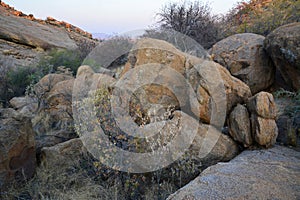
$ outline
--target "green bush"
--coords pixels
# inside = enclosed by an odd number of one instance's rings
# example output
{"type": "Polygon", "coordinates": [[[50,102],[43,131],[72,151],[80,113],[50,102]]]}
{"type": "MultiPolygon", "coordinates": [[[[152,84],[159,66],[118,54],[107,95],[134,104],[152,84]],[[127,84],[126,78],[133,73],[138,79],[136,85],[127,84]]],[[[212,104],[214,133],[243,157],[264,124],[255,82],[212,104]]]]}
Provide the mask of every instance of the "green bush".
{"type": "Polygon", "coordinates": [[[52,50],[49,54],[49,57],[45,58],[46,59],[41,63],[40,64],[40,65],[44,64],[43,62],[47,62],[45,64],[51,67],[52,67],[51,71],[49,72],[53,72],[57,71],[57,67],[61,66],[65,66],[66,68],[70,68],[74,75],[77,72],[78,66],[79,68],[83,60],[81,57],[81,55],[80,51],[73,51],[61,49],[54,49],[56,50],[52,50]]]}
{"type": "Polygon", "coordinates": [[[25,94],[27,88],[31,89],[29,86],[34,84],[38,82],[41,78],[50,73],[65,73],[70,75],[70,71],[75,75],[76,71],[83,61],[81,57],[79,51],[73,51],[61,49],[52,50],[36,64],[31,66],[21,66],[14,68],[11,67],[11,63],[7,63],[3,62],[0,63],[0,72],[1,70],[0,79],[1,84],[0,87],[0,102],[4,107],[8,106],[8,101],[12,98],[17,96],[21,96],[25,94]]]}
{"type": "Polygon", "coordinates": [[[11,91],[11,95],[16,96],[20,96],[24,94],[28,85],[29,85],[33,82],[36,82],[38,78],[35,73],[35,69],[32,67],[21,67],[16,70],[10,70],[8,73],[9,91],[11,91]]]}

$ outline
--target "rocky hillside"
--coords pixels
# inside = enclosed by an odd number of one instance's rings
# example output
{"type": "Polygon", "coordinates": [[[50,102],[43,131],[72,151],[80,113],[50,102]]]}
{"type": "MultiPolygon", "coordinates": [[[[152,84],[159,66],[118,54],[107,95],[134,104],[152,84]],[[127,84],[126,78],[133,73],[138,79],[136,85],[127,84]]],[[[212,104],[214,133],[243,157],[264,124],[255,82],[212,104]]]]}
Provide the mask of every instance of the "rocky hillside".
{"type": "Polygon", "coordinates": [[[56,48],[62,48],[70,50],[77,50],[75,49],[83,50],[83,48],[88,51],[94,48],[98,42],[92,38],[92,35],[66,22],[61,22],[49,17],[45,20],[37,19],[32,15],[28,15],[16,10],[3,2],[0,3],[0,45],[1,49],[0,58],[1,65],[9,64],[11,67],[16,66],[27,66],[32,63],[36,63],[39,58],[47,53],[47,51],[56,48]]]}
{"type": "Polygon", "coordinates": [[[0,7],[0,83],[0,105],[7,107],[9,99],[15,96],[19,96],[24,94],[27,86],[35,83],[47,73],[56,71],[57,67],[63,65],[75,72],[89,52],[99,43],[98,40],[92,38],[90,34],[66,22],[61,22],[49,17],[45,20],[36,19],[33,15],[28,15],[16,10],[3,2],[1,2],[0,7]]]}
{"type": "MultiPolygon", "coordinates": [[[[300,125],[300,92],[295,92],[299,87],[299,22],[280,27],[266,37],[249,33],[233,35],[213,45],[208,54],[194,43],[187,36],[168,33],[170,37],[177,36],[167,41],[155,38],[141,37],[137,39],[119,38],[101,43],[89,55],[87,64],[76,67],[73,74],[63,66],[70,55],[77,51],[87,53],[98,43],[87,33],[71,25],[49,18],[43,21],[17,11],[1,2],[0,13],[0,68],[15,68],[17,72],[36,62],[36,68],[43,67],[39,59],[44,56],[52,57],[51,50],[60,49],[72,51],[58,60],[59,68],[44,75],[35,82],[31,82],[29,92],[20,97],[9,98],[8,107],[0,108],[0,199],[168,199],[300,199],[300,174],[299,157],[300,125]],[[278,73],[291,91],[281,90],[271,93],[278,85],[278,73]],[[180,50],[180,45],[196,50],[201,50],[196,56],[180,50]]],[[[26,83],[18,76],[14,76],[22,84],[26,83]]]]}

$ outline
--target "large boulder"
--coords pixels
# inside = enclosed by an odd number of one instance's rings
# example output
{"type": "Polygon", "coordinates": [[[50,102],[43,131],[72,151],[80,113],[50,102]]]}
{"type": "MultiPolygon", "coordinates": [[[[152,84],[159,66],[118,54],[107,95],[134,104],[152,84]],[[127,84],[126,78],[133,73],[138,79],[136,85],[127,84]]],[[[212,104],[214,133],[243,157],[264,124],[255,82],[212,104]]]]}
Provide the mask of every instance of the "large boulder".
{"type": "Polygon", "coordinates": [[[32,128],[30,118],[24,116],[9,107],[8,109],[0,109],[0,191],[11,184],[15,182],[21,183],[21,182],[33,177],[36,167],[35,139],[34,138],[35,134],[32,128]]]}
{"type": "MultiPolygon", "coordinates": [[[[184,139],[180,141],[183,144],[175,144],[183,147],[185,142],[192,134],[190,133],[196,133],[188,149],[183,156],[169,166],[163,171],[162,176],[165,180],[171,179],[176,180],[177,185],[184,185],[195,178],[200,173],[202,169],[220,162],[228,161],[234,158],[239,152],[238,145],[228,136],[223,134],[217,129],[211,125],[201,124],[191,117],[183,112],[175,111],[171,120],[167,121],[165,126],[161,129],[161,133],[163,136],[183,134],[184,139]]],[[[166,140],[161,139],[157,140],[155,139],[154,141],[166,142],[166,140]]],[[[153,131],[153,124],[149,124],[153,131]]],[[[178,150],[176,147],[175,151],[178,150]]]]}
{"type": "MultiPolygon", "coordinates": [[[[165,121],[164,126],[160,129],[154,127],[158,127],[155,123],[151,123],[145,126],[145,128],[153,132],[159,130],[162,137],[158,139],[156,137],[148,138],[149,147],[150,146],[154,147],[162,145],[168,141],[172,136],[182,134],[186,137],[185,139],[190,139],[192,145],[188,145],[189,149],[187,153],[187,157],[191,158],[198,159],[198,162],[205,166],[211,165],[221,161],[228,161],[235,157],[239,151],[237,144],[228,136],[223,134],[217,129],[214,126],[200,123],[195,119],[187,114],[181,111],[174,111],[172,114],[172,119],[165,121]]],[[[182,147],[186,140],[177,140],[183,143],[178,145],[182,147]]]]}
{"type": "MultiPolygon", "coordinates": [[[[124,84],[128,92],[134,92],[135,97],[133,100],[132,107],[136,110],[140,108],[141,112],[140,116],[144,116],[148,117],[148,114],[153,106],[158,104],[162,105],[165,110],[170,106],[178,108],[187,106],[188,102],[188,91],[186,90],[187,86],[184,76],[185,72],[185,61],[186,59],[184,54],[172,45],[165,41],[148,38],[144,38],[137,41],[129,53],[128,60],[120,76],[117,86],[122,87],[124,84]]],[[[144,121],[138,115],[136,121],[144,121]]]]}
{"type": "MultiPolygon", "coordinates": [[[[144,159],[137,156],[127,156],[127,160],[130,164],[130,169],[134,172],[146,172],[160,164],[168,169],[161,172],[161,179],[168,180],[170,179],[172,171],[178,173],[172,177],[179,180],[178,183],[186,183],[191,180],[199,173],[201,169],[221,161],[227,161],[236,156],[239,151],[237,144],[228,136],[224,135],[216,128],[212,125],[203,124],[191,116],[192,112],[186,113],[182,111],[176,111],[177,108],[169,109],[165,109],[160,105],[162,101],[154,102],[150,100],[156,96],[163,95],[167,96],[168,93],[159,92],[163,88],[157,88],[157,91],[150,91],[156,87],[144,88],[149,94],[148,99],[152,104],[150,115],[151,120],[146,124],[133,123],[136,122],[128,116],[129,109],[128,108],[129,104],[124,104],[123,110],[120,108],[127,97],[119,90],[126,85],[142,83],[142,81],[146,81],[148,77],[138,73],[134,76],[127,78],[125,74],[118,80],[104,74],[95,73],[89,66],[81,66],[78,70],[73,91],[74,115],[75,120],[78,126],[78,133],[84,141],[84,144],[88,144],[88,150],[98,159],[99,157],[97,149],[93,149],[93,146],[100,146],[105,147],[107,144],[105,140],[97,139],[98,135],[93,133],[97,130],[95,122],[100,124],[103,132],[116,146],[130,152],[145,153],[154,151],[169,143],[173,144],[169,156],[165,157],[161,155],[152,163],[153,159],[144,159]],[[147,136],[146,139],[132,136],[132,133],[147,136]],[[188,150],[183,158],[175,157],[182,154],[186,150],[188,150]],[[95,95],[93,91],[99,88],[98,93],[95,95]],[[178,137],[174,145],[173,141],[174,137],[178,137]],[[138,76],[143,79],[137,82],[138,76]],[[185,174],[183,179],[181,174],[185,174]]],[[[150,65],[146,63],[146,66],[156,68],[146,72],[156,74],[162,73],[160,77],[167,76],[162,65],[154,64],[150,65]]],[[[248,87],[240,81],[236,79],[238,83],[245,87],[246,94],[251,95],[250,91],[248,87]]],[[[174,84],[183,90],[181,83],[185,86],[185,82],[174,83],[174,84]]],[[[164,78],[163,81],[173,84],[172,79],[164,78]]],[[[167,103],[171,103],[172,99],[161,97],[167,103]]],[[[241,96],[241,101],[248,99],[247,95],[241,96]]],[[[226,92],[224,91],[224,99],[226,100],[226,92]]],[[[224,108],[226,114],[226,101],[224,108]]],[[[213,83],[213,77],[209,80],[213,83]]],[[[126,167],[121,170],[128,170],[126,167]]],[[[232,87],[238,89],[236,85],[232,87]]],[[[117,152],[116,155],[122,155],[117,152]]],[[[214,65],[207,65],[209,67],[214,65]]]]}
{"type": "Polygon", "coordinates": [[[139,108],[142,112],[141,116],[148,116],[150,108],[154,105],[161,104],[166,111],[170,105],[178,109],[191,109],[194,114],[206,123],[212,123],[218,126],[224,126],[215,118],[221,118],[227,113],[238,103],[243,103],[251,96],[251,92],[248,86],[241,81],[231,76],[229,72],[221,66],[215,62],[191,56],[179,51],[172,45],[164,41],[146,38],[138,41],[130,53],[128,60],[117,84],[123,87],[131,89],[137,99],[144,99],[144,101],[137,101],[142,105],[132,104],[132,108],[139,108]]]}
{"type": "Polygon", "coordinates": [[[265,48],[272,59],[277,69],[281,74],[286,83],[296,91],[300,89],[300,30],[300,23],[298,22],[296,23],[288,24],[280,27],[276,29],[267,36],[264,42],[265,48]]]}
{"type": "Polygon", "coordinates": [[[189,199],[193,200],[200,199],[278,199],[282,200],[287,199],[291,199],[295,200],[300,198],[300,192],[299,188],[300,182],[300,163],[299,152],[284,147],[276,146],[273,149],[265,150],[245,151],[228,163],[219,163],[204,170],[201,175],[187,185],[168,197],[168,200],[185,200],[189,199]]]}
{"type": "Polygon", "coordinates": [[[249,147],[254,145],[266,148],[268,148],[274,145],[276,141],[278,134],[278,129],[275,120],[277,116],[277,110],[275,102],[272,94],[265,92],[260,92],[248,99],[245,105],[237,105],[231,112],[227,119],[227,123],[229,130],[229,134],[237,141],[241,143],[245,147],[249,147]]]}
{"type": "Polygon", "coordinates": [[[74,78],[66,75],[58,74],[49,74],[44,77],[34,86],[36,95],[38,99],[39,103],[39,109],[36,115],[33,120],[34,124],[34,128],[38,134],[44,133],[52,129],[57,130],[66,129],[72,125],[72,94],[73,90],[74,78]]]}
{"type": "Polygon", "coordinates": [[[217,118],[223,118],[220,116],[225,116],[231,111],[233,107],[239,103],[245,103],[251,95],[251,91],[247,85],[238,79],[230,75],[230,73],[225,68],[218,64],[214,62],[206,60],[191,56],[188,55],[186,65],[187,70],[186,74],[189,83],[197,95],[198,102],[191,101],[191,108],[193,113],[200,118],[203,122],[208,123],[212,123],[218,126],[224,126],[218,120],[217,118]]]}
{"type": "Polygon", "coordinates": [[[37,144],[37,148],[38,154],[42,147],[46,147],[54,145],[68,140],[77,137],[77,135],[74,130],[73,116],[72,111],[72,97],[74,81],[74,78],[71,76],[63,74],[49,74],[42,78],[34,87],[37,99],[38,99],[38,109],[32,120],[34,129],[37,134],[36,136],[37,144]]]}
{"type": "Polygon", "coordinates": [[[139,40],[133,47],[128,58],[128,62],[127,62],[123,71],[123,74],[132,68],[141,65],[153,63],[166,65],[177,71],[178,73],[183,74],[185,73],[185,57],[183,53],[177,49],[171,44],[165,41],[149,38],[144,38],[139,40]]]}
{"type": "Polygon", "coordinates": [[[271,60],[263,48],[263,44],[265,37],[256,34],[250,33],[239,34],[233,35],[218,42],[211,48],[210,53],[215,61],[219,63],[228,69],[232,75],[238,78],[247,84],[250,88],[252,93],[254,94],[261,91],[266,89],[272,85],[274,80],[275,72],[275,68],[271,60]]]}

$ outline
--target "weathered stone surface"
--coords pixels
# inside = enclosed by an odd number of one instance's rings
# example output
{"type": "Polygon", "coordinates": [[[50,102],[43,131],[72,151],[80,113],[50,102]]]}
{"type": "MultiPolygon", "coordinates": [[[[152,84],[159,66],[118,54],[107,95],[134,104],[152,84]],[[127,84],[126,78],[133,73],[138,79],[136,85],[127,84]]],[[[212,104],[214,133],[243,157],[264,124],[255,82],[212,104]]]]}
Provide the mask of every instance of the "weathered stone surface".
{"type": "Polygon", "coordinates": [[[52,74],[50,75],[46,75],[40,82],[35,85],[37,95],[40,99],[39,111],[36,115],[33,120],[33,124],[35,131],[39,134],[44,134],[52,129],[53,130],[60,130],[62,129],[67,130],[70,128],[67,126],[72,126],[73,121],[72,116],[72,96],[74,80],[73,78],[68,76],[56,74],[52,74]]]}
{"type": "Polygon", "coordinates": [[[296,90],[296,91],[300,89],[300,52],[300,24],[298,21],[297,23],[293,23],[282,26],[276,29],[267,36],[264,42],[265,48],[272,59],[277,69],[281,74],[286,83],[291,87],[296,90]]]}
{"type": "Polygon", "coordinates": [[[187,183],[196,177],[201,171],[201,169],[221,161],[228,161],[235,157],[239,152],[238,145],[228,136],[223,134],[213,126],[199,123],[199,122],[187,114],[181,111],[173,111],[171,119],[151,123],[144,126],[143,129],[145,135],[151,135],[151,137],[147,137],[147,140],[140,140],[140,143],[133,143],[135,147],[135,150],[146,152],[156,151],[163,146],[169,145],[170,149],[163,151],[163,155],[155,158],[157,162],[153,163],[144,157],[140,161],[135,157],[128,158],[131,166],[138,171],[143,171],[149,168],[159,165],[162,169],[160,172],[160,180],[175,180],[178,185],[187,183]]]}
{"type": "Polygon", "coordinates": [[[251,125],[248,111],[246,107],[242,105],[238,104],[233,110],[230,114],[228,120],[229,132],[232,137],[237,141],[243,144],[245,148],[246,147],[249,147],[252,143],[251,129],[251,125]]]}
{"type": "Polygon", "coordinates": [[[142,116],[146,116],[152,105],[161,104],[166,111],[169,106],[183,109],[190,108],[196,116],[206,123],[211,123],[219,127],[223,126],[226,114],[238,103],[243,103],[251,96],[251,92],[248,86],[241,81],[231,76],[229,72],[217,63],[188,55],[178,50],[172,45],[164,41],[149,38],[139,40],[133,48],[131,52],[127,63],[118,82],[122,86],[137,89],[136,87],[140,86],[142,91],[137,91],[137,95],[138,99],[144,99],[141,106],[132,105],[134,108],[141,107],[142,116]]]}
{"type": "Polygon", "coordinates": [[[38,106],[37,100],[34,98],[28,97],[30,96],[26,96],[24,97],[15,97],[9,101],[10,105],[15,109],[19,111],[19,113],[27,116],[32,118],[37,110],[38,106]]]}
{"type": "Polygon", "coordinates": [[[266,119],[258,116],[254,114],[251,114],[251,120],[252,134],[255,140],[258,144],[267,148],[272,146],[275,144],[277,136],[278,136],[278,129],[276,123],[274,119],[266,119]]]}
{"type": "Polygon", "coordinates": [[[233,107],[239,103],[245,103],[251,95],[251,91],[247,85],[238,79],[230,75],[230,73],[223,67],[217,63],[190,56],[187,59],[186,67],[187,69],[187,78],[192,87],[195,91],[197,95],[198,102],[191,102],[191,108],[194,114],[202,120],[207,123],[211,123],[217,126],[223,126],[222,122],[218,120],[225,120],[226,114],[229,114],[233,107]]]}
{"type": "Polygon", "coordinates": [[[14,181],[19,182],[32,178],[35,172],[36,164],[35,146],[34,133],[30,119],[20,114],[16,111],[12,109],[0,109],[0,190],[7,186],[14,181]]]}
{"type": "Polygon", "coordinates": [[[191,136],[191,132],[196,132],[194,139],[193,139],[188,153],[188,157],[197,158],[199,162],[206,166],[222,161],[226,161],[230,160],[235,156],[236,156],[239,150],[235,142],[229,137],[223,134],[217,129],[210,125],[202,124],[187,114],[180,111],[174,111],[172,120],[166,121],[167,125],[168,123],[178,125],[174,131],[174,126],[166,125],[162,130],[163,135],[170,135],[170,133],[176,135],[180,133],[180,131],[186,130],[188,133],[183,133],[187,137],[191,136]]]}
{"type": "Polygon", "coordinates": [[[72,96],[74,81],[74,79],[67,80],[61,81],[54,85],[48,93],[42,98],[43,104],[40,108],[38,112],[33,119],[33,125],[34,129],[37,133],[36,139],[37,141],[37,150],[39,154],[42,147],[47,147],[78,137],[74,130],[74,126],[72,110],[72,96]]]}
{"type": "Polygon", "coordinates": [[[32,49],[34,48],[23,45],[17,44],[13,42],[2,39],[0,39],[0,56],[1,70],[5,69],[5,67],[10,67],[8,68],[14,69],[21,66],[25,67],[38,63],[41,57],[45,56],[45,52],[39,48],[35,49],[32,49]]]}
{"type": "Polygon", "coordinates": [[[13,98],[9,101],[11,106],[15,109],[20,109],[27,105],[31,103],[31,99],[30,99],[27,97],[15,97],[13,98]]]}
{"type": "Polygon", "coordinates": [[[0,8],[0,17],[1,21],[0,30],[0,38],[3,39],[28,46],[34,47],[38,47],[44,49],[48,49],[54,47],[60,47],[68,49],[76,49],[77,47],[76,43],[72,40],[70,38],[66,32],[61,29],[57,28],[51,28],[42,24],[25,19],[20,18],[12,15],[9,15],[1,5],[0,8]]]}
{"type": "Polygon", "coordinates": [[[247,102],[247,107],[251,113],[253,113],[263,118],[270,119],[275,119],[277,115],[277,110],[275,101],[273,95],[270,93],[265,92],[261,92],[251,97],[247,102]]]}
{"type": "Polygon", "coordinates": [[[112,77],[106,74],[99,73],[95,73],[93,69],[89,66],[87,65],[83,65],[78,68],[75,82],[74,83],[74,88],[73,92],[76,94],[73,100],[75,101],[79,101],[89,96],[89,93],[94,91],[103,87],[111,87],[115,84],[116,80],[112,77]]]}
{"type": "Polygon", "coordinates": [[[140,40],[134,45],[128,58],[128,62],[126,64],[122,74],[124,74],[131,69],[137,66],[153,63],[151,64],[161,64],[170,67],[175,70],[179,73],[183,75],[185,72],[185,58],[184,54],[169,43],[165,41],[149,38],[144,38],[140,40]]]}
{"type": "Polygon", "coordinates": [[[228,69],[232,75],[238,78],[247,84],[250,88],[253,94],[266,89],[271,86],[274,81],[275,72],[275,68],[271,60],[264,50],[263,45],[265,37],[256,34],[250,33],[244,33],[242,34],[236,34],[222,40],[217,43],[212,47],[210,52],[214,60],[222,65],[228,69]]]}
{"type": "MultiPolygon", "coordinates": [[[[184,76],[185,72],[185,55],[173,46],[165,41],[148,38],[144,38],[137,41],[135,45],[133,46],[129,55],[128,60],[121,74],[121,76],[117,84],[118,86],[124,85],[127,91],[135,92],[135,98],[131,107],[134,108],[140,107],[143,116],[147,116],[153,105],[160,104],[166,109],[170,106],[177,107],[177,108],[187,106],[188,102],[188,91],[186,90],[187,86],[184,76]]],[[[140,117],[137,117],[136,121],[141,121],[140,117]]]]}
{"type": "MultiPolygon", "coordinates": [[[[46,61],[51,50],[55,50],[59,49],[68,51],[72,51],[77,54],[77,50],[79,50],[81,55],[79,56],[86,56],[99,42],[90,37],[91,35],[72,25],[67,23],[54,20],[55,24],[47,23],[48,20],[38,20],[30,15],[28,16],[2,2],[0,6],[0,71],[6,77],[9,71],[19,71],[19,69],[31,70],[35,70],[34,67],[38,65],[41,60],[46,61]]],[[[11,91],[7,92],[7,86],[4,84],[0,86],[0,97],[6,106],[11,94],[11,91]]],[[[38,66],[39,69],[42,66],[38,66]]],[[[12,91],[13,93],[17,91],[12,91]]]]}
{"type": "Polygon", "coordinates": [[[134,68],[134,72],[128,76],[126,74],[119,79],[114,87],[119,88],[123,94],[119,95],[123,100],[119,106],[122,110],[126,112],[129,107],[132,117],[137,121],[143,121],[142,117],[149,118],[151,117],[148,115],[155,115],[154,113],[159,112],[156,108],[160,107],[167,111],[170,107],[178,109],[186,107],[189,103],[188,99],[189,95],[187,88],[187,83],[184,77],[174,70],[172,70],[164,65],[155,63],[153,64],[146,64],[143,66],[138,66],[134,68]]]}
{"type": "Polygon", "coordinates": [[[42,78],[34,87],[37,98],[38,96],[39,105],[37,113],[34,116],[32,120],[34,129],[37,134],[36,136],[37,144],[37,152],[39,155],[41,147],[47,147],[78,137],[74,130],[74,126],[72,108],[72,97],[74,81],[74,78],[68,75],[60,74],[49,74],[42,78]]]}
{"type": "Polygon", "coordinates": [[[276,199],[282,200],[287,199],[295,200],[300,198],[300,161],[299,152],[284,147],[274,146],[276,147],[266,150],[245,151],[234,159],[227,163],[219,163],[204,170],[201,175],[187,185],[168,197],[168,200],[185,200],[208,199],[276,199]]]}
{"type": "Polygon", "coordinates": [[[39,98],[44,98],[46,97],[48,92],[54,87],[54,85],[61,81],[73,79],[73,77],[69,75],[61,74],[48,74],[39,80],[39,81],[34,87],[35,92],[39,98]]]}
{"type": "Polygon", "coordinates": [[[61,168],[59,169],[70,167],[76,163],[77,163],[80,158],[86,151],[81,140],[76,138],[56,145],[51,147],[46,147],[42,148],[41,153],[41,164],[44,169],[50,169],[55,170],[55,168],[61,168]]]}

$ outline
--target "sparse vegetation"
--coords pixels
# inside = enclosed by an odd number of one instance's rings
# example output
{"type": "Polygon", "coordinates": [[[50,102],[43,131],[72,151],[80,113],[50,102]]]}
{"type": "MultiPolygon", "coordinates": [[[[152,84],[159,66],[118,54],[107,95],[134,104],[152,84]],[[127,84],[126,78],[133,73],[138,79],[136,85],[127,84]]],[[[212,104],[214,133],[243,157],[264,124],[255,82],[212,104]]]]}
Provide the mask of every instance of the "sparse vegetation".
{"type": "Polygon", "coordinates": [[[30,90],[34,84],[38,82],[41,78],[50,73],[64,73],[70,75],[75,75],[76,71],[83,61],[80,57],[80,53],[77,51],[72,51],[59,49],[55,49],[50,51],[48,55],[44,57],[35,65],[24,67],[18,67],[14,69],[10,67],[9,63],[1,63],[1,71],[0,80],[1,84],[0,89],[0,101],[5,107],[8,105],[8,101],[13,97],[25,95],[26,91],[30,94],[30,90]]]}
{"type": "Polygon", "coordinates": [[[214,15],[212,13],[208,3],[203,3],[200,1],[186,1],[183,3],[173,3],[165,5],[162,10],[158,14],[159,18],[158,23],[161,29],[172,29],[188,36],[194,39],[206,49],[208,49],[215,43],[220,40],[233,34],[250,32],[266,36],[272,31],[282,25],[294,22],[300,22],[300,2],[296,0],[244,0],[235,5],[228,13],[222,16],[214,15]]]}
{"type": "Polygon", "coordinates": [[[249,0],[247,1],[243,1],[233,8],[231,10],[223,19],[223,23],[224,36],[228,36],[237,33],[244,33],[249,32],[259,34],[266,36],[272,31],[282,25],[294,22],[300,22],[300,2],[297,0],[249,0]]]}
{"type": "Polygon", "coordinates": [[[292,100],[292,104],[286,107],[285,110],[285,114],[287,114],[292,117],[294,117],[298,115],[300,115],[300,90],[297,92],[293,92],[282,89],[278,89],[274,94],[275,97],[278,98],[288,98],[292,100]]]}

